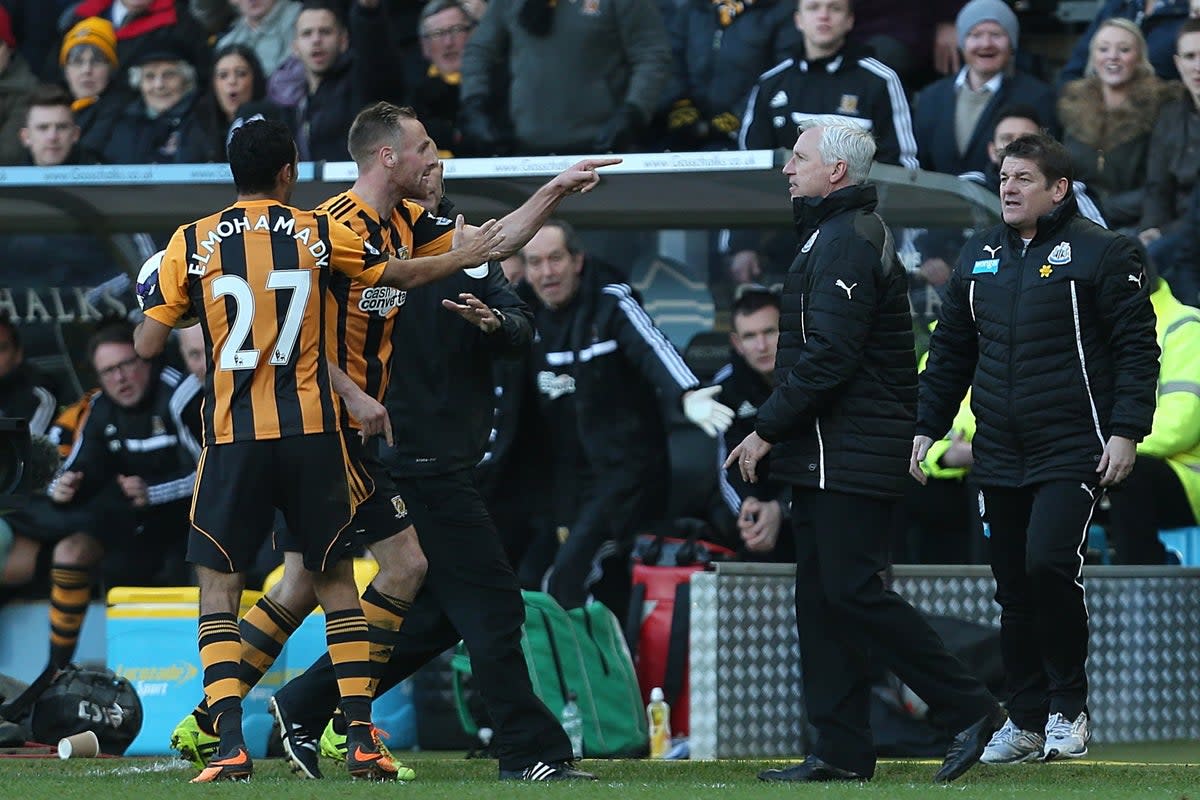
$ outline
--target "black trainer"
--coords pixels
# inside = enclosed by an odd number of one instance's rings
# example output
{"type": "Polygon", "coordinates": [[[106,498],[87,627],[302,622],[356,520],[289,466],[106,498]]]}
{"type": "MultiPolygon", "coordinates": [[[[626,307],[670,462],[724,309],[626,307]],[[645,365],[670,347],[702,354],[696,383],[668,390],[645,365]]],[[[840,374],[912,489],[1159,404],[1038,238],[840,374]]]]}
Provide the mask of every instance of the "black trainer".
{"type": "Polygon", "coordinates": [[[1008,718],[1007,712],[998,705],[992,712],[984,716],[956,735],[941,766],[933,778],[935,782],[948,783],[961,776],[979,761],[987,745],[994,733],[1003,727],[1008,718]]]}
{"type": "Polygon", "coordinates": [[[867,777],[832,765],[811,754],[800,764],[782,769],[772,769],[761,772],[758,776],[759,780],[767,782],[819,782],[842,781],[868,781],[867,777]]]}
{"type": "Polygon", "coordinates": [[[318,737],[298,723],[289,721],[286,713],[274,696],[268,700],[268,707],[274,718],[280,734],[283,750],[292,772],[306,779],[319,779],[323,777],[319,765],[318,737]]]}
{"type": "Polygon", "coordinates": [[[572,780],[597,780],[595,775],[578,769],[573,761],[539,762],[523,769],[510,770],[500,769],[500,780],[547,781],[572,780]]]}

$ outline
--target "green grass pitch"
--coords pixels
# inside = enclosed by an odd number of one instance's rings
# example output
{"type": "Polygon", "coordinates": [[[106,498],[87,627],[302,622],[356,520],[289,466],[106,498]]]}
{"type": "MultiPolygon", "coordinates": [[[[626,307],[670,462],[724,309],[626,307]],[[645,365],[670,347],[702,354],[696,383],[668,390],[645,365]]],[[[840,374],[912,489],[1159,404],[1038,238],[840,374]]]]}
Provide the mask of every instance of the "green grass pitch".
{"type": "Polygon", "coordinates": [[[946,788],[929,783],[937,764],[931,761],[882,761],[874,780],[865,784],[830,784],[803,786],[764,784],[756,780],[757,771],[784,761],[659,762],[586,760],[582,765],[600,776],[598,783],[523,784],[497,781],[494,760],[466,760],[452,753],[400,753],[398,757],[417,771],[417,780],[408,784],[371,784],[352,782],[331,762],[322,762],[327,776],[324,781],[303,781],[291,775],[282,760],[258,760],[251,784],[187,785],[195,771],[184,762],[163,758],[62,760],[0,758],[0,796],[6,800],[175,800],[191,797],[267,800],[351,800],[399,796],[429,800],[506,800],[512,798],[591,800],[609,798],[636,800],[737,800],[806,797],[834,800],[845,798],[914,798],[947,797],[986,800],[1044,798],[1048,800],[1152,798],[1167,800],[1200,800],[1200,741],[1145,745],[1094,746],[1090,758],[1074,762],[997,767],[980,765],[946,788]]]}

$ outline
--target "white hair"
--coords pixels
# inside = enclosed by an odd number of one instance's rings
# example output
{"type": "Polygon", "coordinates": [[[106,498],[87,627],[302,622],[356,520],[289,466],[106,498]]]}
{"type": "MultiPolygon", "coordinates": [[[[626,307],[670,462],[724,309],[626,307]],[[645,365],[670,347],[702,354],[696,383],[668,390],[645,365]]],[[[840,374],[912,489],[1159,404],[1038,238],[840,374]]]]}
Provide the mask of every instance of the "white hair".
{"type": "MultiPolygon", "coordinates": [[[[193,65],[184,59],[153,59],[150,63],[159,61],[176,64],[185,85],[185,93],[196,88],[198,78],[197,71],[193,65]]],[[[129,76],[130,87],[136,91],[140,91],[143,72],[143,66],[130,67],[129,76]]]]}
{"type": "Polygon", "coordinates": [[[823,163],[830,165],[842,160],[847,166],[847,176],[851,184],[860,184],[866,181],[876,152],[876,144],[870,132],[851,119],[837,115],[819,115],[801,120],[798,127],[799,134],[813,128],[822,128],[819,150],[823,163]]]}

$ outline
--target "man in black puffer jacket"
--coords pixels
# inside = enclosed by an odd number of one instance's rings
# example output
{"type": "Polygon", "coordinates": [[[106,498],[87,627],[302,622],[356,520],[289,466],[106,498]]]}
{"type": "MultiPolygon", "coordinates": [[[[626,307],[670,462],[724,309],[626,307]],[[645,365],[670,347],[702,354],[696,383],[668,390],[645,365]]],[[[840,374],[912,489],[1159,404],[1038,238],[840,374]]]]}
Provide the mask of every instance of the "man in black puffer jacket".
{"type": "Polygon", "coordinates": [[[950,654],[918,611],[884,586],[880,574],[888,564],[888,528],[904,482],[904,463],[915,416],[917,377],[905,271],[897,259],[890,231],[875,212],[876,188],[864,184],[876,150],[870,133],[838,116],[807,119],[785,167],[801,246],[785,280],[774,391],[760,407],[755,430],[732,451],[725,467],[737,463],[745,480],[757,481],[759,461],[769,453],[771,478],[793,484],[792,514],[797,564],[795,594],[805,705],[819,738],[805,762],[786,769],[765,771],[759,778],[770,781],[866,780],[874,774],[875,756],[868,715],[872,655],[918,693],[948,729],[959,732],[934,780],[951,781],[975,764],[991,734],[1002,726],[1006,716],[984,685],[950,654]]]}
{"type": "Polygon", "coordinates": [[[1135,444],[1150,432],[1156,398],[1159,352],[1144,266],[1135,242],[1081,218],[1072,189],[1071,161],[1062,145],[1041,133],[1021,136],[1004,149],[1000,186],[1004,223],[980,232],[966,244],[949,281],[938,324],[931,338],[928,366],[921,379],[919,416],[910,472],[924,483],[919,466],[932,441],[945,435],[969,385],[978,426],[973,441],[973,477],[980,486],[979,508],[996,581],[1011,719],[982,756],[989,764],[1085,756],[1090,735],[1087,708],[1088,619],[1081,574],[1089,524],[1106,488],[1124,480],[1134,464],[1135,444]]]}

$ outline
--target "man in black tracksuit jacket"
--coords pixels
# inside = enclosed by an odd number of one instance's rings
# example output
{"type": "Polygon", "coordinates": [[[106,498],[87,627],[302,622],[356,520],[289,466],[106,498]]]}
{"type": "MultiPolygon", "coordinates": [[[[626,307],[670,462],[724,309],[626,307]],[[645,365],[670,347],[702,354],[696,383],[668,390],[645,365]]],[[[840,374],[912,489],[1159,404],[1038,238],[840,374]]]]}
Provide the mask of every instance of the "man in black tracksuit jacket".
{"type": "Polygon", "coordinates": [[[771,478],[792,484],[792,514],[797,564],[795,594],[805,707],[819,737],[806,762],[786,769],[766,771],[759,778],[776,781],[863,780],[874,774],[875,752],[868,721],[872,657],[897,675],[931,706],[937,719],[958,733],[935,779],[954,780],[976,761],[990,735],[1004,723],[1004,713],[983,685],[946,648],[921,615],[902,598],[884,587],[880,574],[888,564],[889,524],[904,486],[904,466],[915,415],[917,380],[906,272],[898,260],[888,227],[875,212],[876,188],[865,183],[875,148],[869,132],[837,117],[820,117],[805,122],[783,174],[788,175],[800,248],[784,283],[774,392],[759,409],[756,430],[732,451],[725,466],[737,465],[745,478],[757,482],[759,461],[769,453],[771,478]]]}
{"type": "Polygon", "coordinates": [[[1159,366],[1154,317],[1141,258],[1134,242],[1082,218],[1071,188],[1071,162],[1059,142],[1037,133],[1020,137],[1004,149],[1000,193],[1005,223],[979,232],[965,246],[949,282],[920,386],[920,404],[913,456],[923,458],[929,442],[945,434],[969,385],[978,426],[973,441],[973,478],[980,486],[979,507],[1002,611],[1002,639],[1011,721],[988,745],[984,761],[1002,763],[1086,755],[1089,736],[1085,663],[1088,647],[1088,623],[1081,573],[1089,523],[1106,487],[1121,481],[1132,467],[1135,444],[1151,431],[1159,366]]]}
{"type": "Polygon", "coordinates": [[[713,377],[713,383],[722,387],[721,402],[734,410],[734,421],[718,442],[718,487],[723,513],[716,512],[718,525],[723,532],[732,530],[734,534],[729,546],[739,548],[742,560],[794,561],[789,515],[790,501],[788,484],[760,475],[760,480],[752,484],[744,480],[736,466],[725,470],[723,465],[729,452],[755,429],[759,407],[768,400],[774,387],[774,374],[779,334],[780,304],[778,293],[748,284],[731,309],[731,359],[713,377]]]}
{"type": "Polygon", "coordinates": [[[108,585],[179,585],[191,581],[191,570],[184,561],[199,445],[190,432],[176,425],[176,411],[193,398],[201,386],[171,367],[157,367],[135,355],[131,327],[122,321],[103,325],[89,341],[89,356],[103,390],[92,397],[71,451],[47,493],[55,503],[48,516],[34,515],[40,529],[27,532],[33,538],[55,541],[52,552],[50,609],[51,631],[50,664],[64,667],[74,654],[92,583],[98,578],[108,585]]]}
{"type": "Polygon", "coordinates": [[[658,330],[621,274],[581,252],[574,230],[561,221],[550,220],[526,246],[526,280],[520,290],[533,308],[537,333],[531,358],[535,396],[541,413],[546,469],[552,478],[548,494],[548,535],[559,540],[546,587],[566,609],[583,605],[590,591],[620,617],[628,603],[630,583],[624,559],[639,525],[656,521],[663,514],[668,486],[667,441],[659,400],[677,404],[700,384],[668,339],[658,330]],[[620,556],[618,569],[603,565],[611,556],[620,556]],[[568,263],[575,267],[562,271],[559,266],[568,263]]]}

